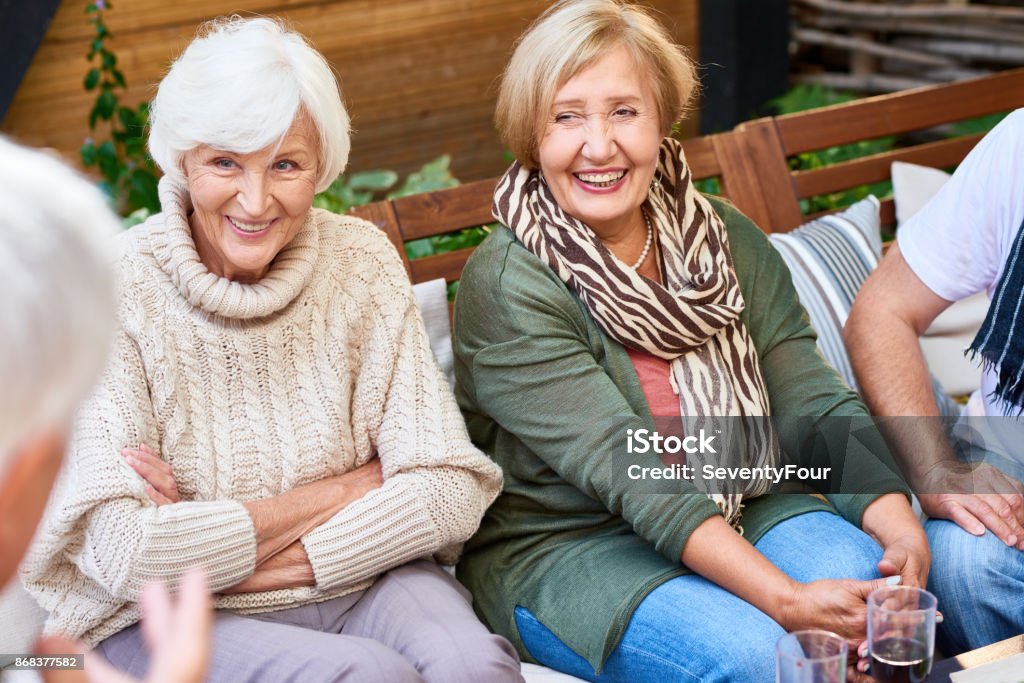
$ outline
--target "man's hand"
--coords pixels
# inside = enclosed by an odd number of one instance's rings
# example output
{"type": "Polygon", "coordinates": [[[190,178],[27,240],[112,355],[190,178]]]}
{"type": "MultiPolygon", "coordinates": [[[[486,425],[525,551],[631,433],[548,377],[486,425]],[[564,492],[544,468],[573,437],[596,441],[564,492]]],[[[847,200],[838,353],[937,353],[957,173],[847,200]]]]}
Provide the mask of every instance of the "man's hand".
{"type": "Polygon", "coordinates": [[[935,465],[927,474],[918,497],[924,512],[930,517],[950,520],[971,534],[981,536],[988,529],[1007,545],[1024,551],[1024,484],[985,463],[976,465],[957,461],[946,461],[935,465]]]}

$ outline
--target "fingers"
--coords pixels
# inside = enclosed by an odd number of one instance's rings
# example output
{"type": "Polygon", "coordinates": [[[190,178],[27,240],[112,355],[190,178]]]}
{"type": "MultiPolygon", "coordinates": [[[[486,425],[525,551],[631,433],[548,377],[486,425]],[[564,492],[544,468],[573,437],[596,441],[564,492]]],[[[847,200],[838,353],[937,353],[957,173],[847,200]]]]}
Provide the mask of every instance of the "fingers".
{"type": "Polygon", "coordinates": [[[862,599],[866,601],[868,596],[872,591],[889,586],[899,585],[903,579],[898,575],[864,581],[850,581],[854,587],[855,593],[862,599]]]}
{"type": "MultiPolygon", "coordinates": [[[[59,636],[49,636],[38,640],[34,645],[33,652],[38,655],[55,657],[83,653],[85,649],[81,643],[59,636]]],[[[38,673],[43,683],[81,683],[81,673],[74,669],[44,669],[38,673]]]]}
{"type": "Polygon", "coordinates": [[[1024,531],[1014,516],[1012,509],[1000,494],[962,495],[960,502],[965,509],[1008,546],[1015,546],[1024,539],[1024,531]]]}
{"type": "Polygon", "coordinates": [[[177,604],[172,610],[168,600],[166,618],[160,631],[147,639],[152,655],[151,668],[146,683],[199,683],[204,680],[209,661],[213,615],[205,575],[201,569],[192,569],[182,576],[177,604]]]}
{"type": "Polygon", "coordinates": [[[158,505],[181,502],[173,472],[169,464],[162,459],[143,443],[138,449],[122,449],[122,455],[135,472],[139,474],[145,481],[147,485],[147,492],[152,500],[158,505]]]}
{"type": "Polygon", "coordinates": [[[171,599],[167,587],[161,582],[150,582],[144,586],[139,603],[142,619],[142,631],[146,645],[151,652],[155,651],[166,633],[170,630],[172,617],[171,599]]]}

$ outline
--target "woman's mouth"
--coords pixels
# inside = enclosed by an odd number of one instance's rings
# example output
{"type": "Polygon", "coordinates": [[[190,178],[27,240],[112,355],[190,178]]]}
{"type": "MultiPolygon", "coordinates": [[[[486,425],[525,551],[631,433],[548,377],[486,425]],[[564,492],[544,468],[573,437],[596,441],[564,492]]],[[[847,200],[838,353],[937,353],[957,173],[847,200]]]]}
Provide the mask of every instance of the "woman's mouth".
{"type": "Polygon", "coordinates": [[[273,220],[263,222],[255,223],[246,222],[226,215],[226,217],[230,224],[238,231],[247,235],[254,236],[259,234],[267,230],[273,222],[273,220]]]}
{"type": "Polygon", "coordinates": [[[604,189],[612,187],[619,183],[626,174],[626,170],[613,171],[596,173],[575,173],[573,174],[580,182],[586,186],[598,189],[604,189]]]}

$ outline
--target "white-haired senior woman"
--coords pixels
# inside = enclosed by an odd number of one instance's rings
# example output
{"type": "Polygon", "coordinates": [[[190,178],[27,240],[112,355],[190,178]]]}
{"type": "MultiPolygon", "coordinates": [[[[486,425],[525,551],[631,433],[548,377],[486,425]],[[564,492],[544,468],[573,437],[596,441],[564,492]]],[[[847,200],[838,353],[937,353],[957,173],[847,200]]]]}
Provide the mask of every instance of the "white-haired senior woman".
{"type": "Polygon", "coordinates": [[[69,463],[75,483],[57,499],[26,577],[30,589],[51,614],[46,628],[83,638],[120,668],[136,675],[146,666],[136,604],[142,584],[153,577],[175,581],[187,565],[203,566],[217,598],[210,681],[282,680],[491,681],[520,680],[517,657],[507,642],[480,626],[462,589],[428,557],[451,561],[501,487],[500,470],[471,445],[446,382],[435,365],[402,263],[384,235],[369,223],[311,208],[312,198],[343,170],[348,156],[348,119],[329,65],[301,36],[268,19],[233,19],[212,23],[182,54],[160,85],[152,108],[151,152],[166,174],[159,185],[162,212],[120,238],[118,266],[121,290],[116,355],[76,422],[69,463]]]}

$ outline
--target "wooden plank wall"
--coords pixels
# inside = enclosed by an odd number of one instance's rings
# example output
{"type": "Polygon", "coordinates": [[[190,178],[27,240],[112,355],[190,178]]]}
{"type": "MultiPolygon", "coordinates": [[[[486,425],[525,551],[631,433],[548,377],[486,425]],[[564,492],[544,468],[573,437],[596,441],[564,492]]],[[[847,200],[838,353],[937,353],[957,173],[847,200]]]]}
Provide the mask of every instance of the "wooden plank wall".
{"type": "MultiPolygon", "coordinates": [[[[245,0],[115,0],[105,19],[114,37],[110,44],[117,54],[130,88],[124,101],[131,104],[150,98],[169,63],[190,41],[199,22],[233,12],[282,16],[311,39],[337,70],[357,134],[353,143],[351,169],[390,168],[405,173],[444,152],[452,156],[454,173],[465,181],[499,174],[506,165],[492,121],[497,80],[515,39],[549,3],[531,0],[245,0]]],[[[93,28],[86,23],[83,0],[64,0],[0,128],[29,144],[54,147],[74,161],[87,132],[87,114],[94,98],[81,87],[88,66],[84,58],[93,28]]],[[[648,0],[648,4],[658,10],[678,41],[696,54],[698,0],[648,0]]],[[[697,123],[690,120],[683,130],[693,135],[697,123]]]]}

